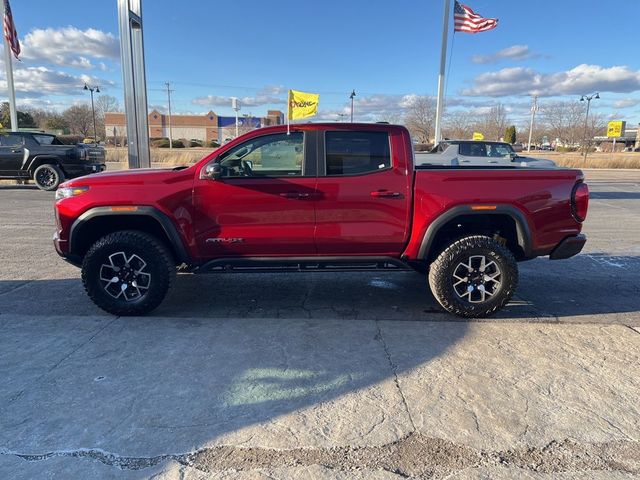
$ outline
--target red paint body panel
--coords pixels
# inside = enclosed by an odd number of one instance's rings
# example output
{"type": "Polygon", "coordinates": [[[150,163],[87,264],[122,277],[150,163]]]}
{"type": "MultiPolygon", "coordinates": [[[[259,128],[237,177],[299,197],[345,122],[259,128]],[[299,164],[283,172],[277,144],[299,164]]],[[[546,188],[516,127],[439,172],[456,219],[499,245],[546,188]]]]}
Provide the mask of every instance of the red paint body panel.
{"type": "Polygon", "coordinates": [[[442,214],[455,207],[463,205],[508,205],[521,211],[531,231],[532,255],[546,255],[566,237],[580,233],[582,225],[572,217],[571,194],[576,183],[584,180],[581,171],[560,169],[420,169],[414,171],[411,139],[405,127],[374,124],[305,124],[292,126],[292,130],[309,132],[335,130],[381,131],[390,133],[392,168],[362,175],[271,178],[249,177],[217,180],[201,179],[201,171],[220,154],[253,137],[287,131],[284,126],[259,129],[242,136],[209,155],[193,166],[184,170],[156,169],[100,173],[66,182],[63,186],[90,186],[89,192],[56,202],[57,235],[56,246],[63,256],[69,253],[69,233],[73,224],[82,214],[95,207],[132,205],[153,207],[168,217],[178,233],[193,264],[228,256],[326,256],[381,255],[416,260],[427,228],[442,214]],[[288,195],[303,192],[303,198],[288,195]]]}

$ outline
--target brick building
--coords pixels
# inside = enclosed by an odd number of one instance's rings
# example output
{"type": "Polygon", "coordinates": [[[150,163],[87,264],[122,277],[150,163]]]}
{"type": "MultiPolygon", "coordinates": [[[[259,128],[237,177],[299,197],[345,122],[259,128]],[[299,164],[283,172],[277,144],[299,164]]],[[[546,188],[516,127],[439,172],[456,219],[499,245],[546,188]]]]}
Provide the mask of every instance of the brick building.
{"type": "MultiPolygon", "coordinates": [[[[218,116],[213,110],[203,115],[180,115],[172,114],[171,120],[172,139],[195,139],[207,142],[213,140],[219,142],[235,137],[235,117],[218,116]]],[[[249,129],[258,128],[265,126],[283,124],[285,115],[279,110],[269,110],[266,117],[240,117],[239,121],[241,134],[249,129]]],[[[107,112],[105,116],[105,128],[107,139],[115,137],[119,139],[127,137],[126,129],[125,114],[120,112],[107,112]]],[[[148,114],[149,132],[150,138],[169,137],[169,122],[168,115],[163,114],[154,109],[148,114]]]]}

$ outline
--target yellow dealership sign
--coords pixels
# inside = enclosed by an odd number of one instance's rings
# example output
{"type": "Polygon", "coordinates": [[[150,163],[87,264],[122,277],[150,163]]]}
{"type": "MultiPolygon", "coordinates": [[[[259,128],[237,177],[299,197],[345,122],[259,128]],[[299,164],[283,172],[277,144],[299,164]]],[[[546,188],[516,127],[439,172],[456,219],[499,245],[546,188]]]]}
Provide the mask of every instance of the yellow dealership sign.
{"type": "Polygon", "coordinates": [[[307,93],[294,90],[289,90],[288,107],[288,116],[289,120],[293,120],[305,118],[316,115],[318,110],[319,98],[319,94],[307,93]]]}
{"type": "Polygon", "coordinates": [[[475,140],[484,140],[484,135],[482,133],[478,132],[474,132],[473,135],[472,139],[475,140]]]}
{"type": "Polygon", "coordinates": [[[609,121],[607,129],[607,138],[617,138],[621,137],[625,134],[626,122],[624,121],[609,121]]]}

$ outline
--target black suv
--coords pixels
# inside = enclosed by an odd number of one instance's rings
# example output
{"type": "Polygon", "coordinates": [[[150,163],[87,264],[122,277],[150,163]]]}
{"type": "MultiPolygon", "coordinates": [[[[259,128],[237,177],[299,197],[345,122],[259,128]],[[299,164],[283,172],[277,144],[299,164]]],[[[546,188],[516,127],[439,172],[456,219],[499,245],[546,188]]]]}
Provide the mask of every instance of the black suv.
{"type": "Polygon", "coordinates": [[[66,145],[53,135],[44,133],[32,132],[1,132],[0,137],[0,179],[12,179],[20,181],[26,181],[32,179],[40,189],[49,191],[56,190],[59,184],[65,180],[105,170],[105,148],[94,144],[88,144],[66,145]]]}

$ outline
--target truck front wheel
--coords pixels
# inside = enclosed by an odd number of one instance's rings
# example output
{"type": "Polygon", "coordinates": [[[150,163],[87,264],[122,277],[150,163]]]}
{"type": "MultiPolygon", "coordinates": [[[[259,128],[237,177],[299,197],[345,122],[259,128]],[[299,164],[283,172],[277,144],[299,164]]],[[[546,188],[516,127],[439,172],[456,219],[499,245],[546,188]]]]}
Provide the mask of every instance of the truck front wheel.
{"type": "Polygon", "coordinates": [[[496,312],[506,305],[514,293],[518,282],[518,270],[516,261],[510,250],[490,237],[477,235],[465,237],[454,242],[439,255],[432,264],[429,271],[429,284],[432,292],[439,304],[449,312],[462,317],[486,317],[496,312]]]}
{"type": "Polygon", "coordinates": [[[128,316],[146,314],[154,309],[162,302],[172,285],[176,275],[175,263],[170,252],[164,244],[151,235],[137,231],[120,231],[104,236],[92,245],[84,258],[82,266],[82,279],[86,292],[96,305],[111,314],[128,316]]]}

